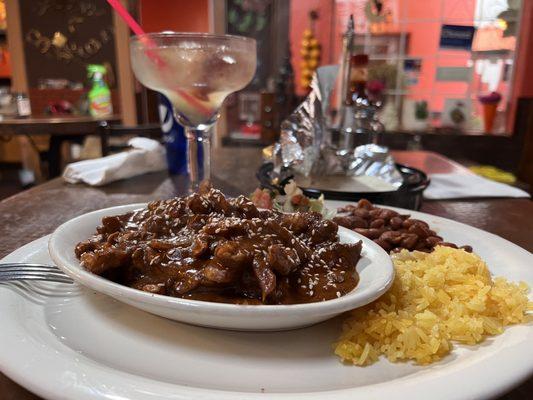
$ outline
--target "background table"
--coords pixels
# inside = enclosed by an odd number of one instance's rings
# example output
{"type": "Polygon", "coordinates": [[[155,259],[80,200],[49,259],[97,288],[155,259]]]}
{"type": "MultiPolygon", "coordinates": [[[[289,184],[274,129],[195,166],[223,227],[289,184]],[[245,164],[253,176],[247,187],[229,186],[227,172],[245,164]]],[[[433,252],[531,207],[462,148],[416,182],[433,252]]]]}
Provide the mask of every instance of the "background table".
{"type": "Polygon", "coordinates": [[[5,136],[26,136],[32,143],[32,136],[50,135],[49,148],[48,152],[49,172],[49,177],[56,177],[60,175],[61,171],[61,146],[64,141],[69,141],[78,140],[90,135],[99,135],[100,133],[98,129],[101,122],[106,121],[114,122],[119,121],[121,117],[118,114],[105,117],[77,116],[45,116],[25,118],[5,118],[0,121],[0,135],[5,136]]]}
{"type": "MultiPolygon", "coordinates": [[[[82,185],[68,185],[57,179],[36,187],[0,202],[0,257],[33,240],[50,233],[60,224],[75,216],[101,208],[130,203],[142,202],[184,194],[186,189],[186,183],[181,177],[169,177],[165,172],[148,174],[99,188],[82,185]]],[[[501,236],[533,253],[533,201],[526,199],[478,199],[480,200],[440,201],[425,201],[420,211],[426,212],[459,221],[501,236]]],[[[257,185],[254,174],[261,161],[260,150],[251,148],[222,148],[216,150],[213,155],[214,176],[213,181],[215,186],[222,189],[227,195],[250,194],[257,185]]],[[[402,152],[395,155],[402,163],[424,169],[427,173],[444,172],[457,167],[456,163],[449,163],[447,159],[434,153],[422,152],[402,152]]],[[[0,374],[0,400],[34,400],[38,398],[0,374]]],[[[533,392],[533,378],[501,399],[507,400],[527,400],[533,392]]]]}

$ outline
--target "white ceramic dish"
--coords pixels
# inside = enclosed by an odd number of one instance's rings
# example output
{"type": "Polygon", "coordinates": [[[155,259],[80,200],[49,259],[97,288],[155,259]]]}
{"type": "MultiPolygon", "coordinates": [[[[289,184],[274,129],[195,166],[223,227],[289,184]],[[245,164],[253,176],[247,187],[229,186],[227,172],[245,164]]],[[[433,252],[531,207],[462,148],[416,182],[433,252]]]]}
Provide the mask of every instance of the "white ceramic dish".
{"type": "Polygon", "coordinates": [[[388,289],[393,282],[394,270],[388,254],[372,241],[347,229],[339,228],[340,242],[353,243],[363,240],[362,257],[356,266],[361,280],[353,291],[337,299],[324,302],[292,305],[267,305],[261,306],[225,304],[183,299],[149,293],[133,289],[113,282],[88,272],[82,268],[74,253],[76,244],[92,235],[104,216],[121,214],[144,207],[144,203],[103,209],[82,215],[71,220],[58,227],[51,236],[49,244],[49,252],[54,263],[77,282],[94,290],[108,295],[118,300],[151,313],[178,321],[203,326],[225,329],[258,331],[267,330],[282,330],[298,328],[318,323],[347,311],[367,304],[376,299],[388,289]]]}
{"type": "MultiPolygon", "coordinates": [[[[475,400],[494,398],[533,375],[533,325],[511,326],[501,335],[489,339],[477,346],[455,346],[453,353],[436,364],[424,367],[407,364],[393,364],[383,359],[371,366],[363,368],[342,365],[333,354],[331,346],[340,333],[340,317],[307,328],[283,332],[237,332],[195,327],[155,316],[78,285],[46,284],[0,285],[0,314],[2,321],[0,332],[0,371],[43,398],[54,400],[71,399],[183,400],[188,399],[217,400],[288,400],[297,399],[330,400],[406,399],[413,400],[475,400]]],[[[439,217],[402,210],[429,223],[448,240],[463,244],[471,244],[488,264],[493,274],[504,276],[513,281],[523,280],[533,287],[533,257],[531,253],[495,235],[439,217]]],[[[1,261],[50,263],[46,237],[20,248],[1,261]]]]}

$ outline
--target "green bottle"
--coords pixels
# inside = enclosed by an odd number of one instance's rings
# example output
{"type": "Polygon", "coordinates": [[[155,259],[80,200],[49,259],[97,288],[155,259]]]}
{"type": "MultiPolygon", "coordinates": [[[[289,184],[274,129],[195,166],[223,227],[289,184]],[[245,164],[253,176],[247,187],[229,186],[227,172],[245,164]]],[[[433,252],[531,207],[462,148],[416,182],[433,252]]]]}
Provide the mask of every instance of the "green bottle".
{"type": "Polygon", "coordinates": [[[111,98],[111,93],[104,79],[103,79],[107,69],[102,65],[94,64],[87,65],[88,76],[92,83],[92,86],[88,94],[89,106],[90,115],[96,117],[109,116],[113,113],[111,98]]]}

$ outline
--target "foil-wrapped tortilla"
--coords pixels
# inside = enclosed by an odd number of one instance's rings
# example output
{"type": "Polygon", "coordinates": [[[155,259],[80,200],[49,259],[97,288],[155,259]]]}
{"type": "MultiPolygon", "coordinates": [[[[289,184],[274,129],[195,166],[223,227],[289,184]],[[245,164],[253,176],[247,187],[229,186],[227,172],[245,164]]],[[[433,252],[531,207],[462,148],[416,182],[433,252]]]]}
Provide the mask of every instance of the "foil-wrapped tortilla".
{"type": "Polygon", "coordinates": [[[321,146],[324,138],[324,130],[325,124],[323,119],[321,91],[318,87],[318,81],[315,74],[311,84],[311,91],[307,97],[281,125],[280,142],[281,157],[284,167],[289,167],[293,168],[295,172],[305,175],[309,174],[319,155],[321,146]]]}
{"type": "MultiPolygon", "coordinates": [[[[383,191],[386,186],[386,191],[399,189],[403,182],[402,176],[396,167],[388,148],[371,143],[361,145],[353,149],[339,149],[334,145],[325,121],[323,110],[327,108],[323,101],[329,97],[320,89],[325,83],[319,84],[320,78],[315,74],[311,86],[311,92],[282,125],[279,143],[273,147],[274,151],[270,155],[270,160],[274,162],[275,170],[283,168],[292,170],[296,176],[296,181],[301,182],[303,186],[309,186],[315,182],[315,188],[320,189],[320,186],[331,186],[333,179],[328,184],[320,185],[319,182],[327,182],[327,177],[335,177],[337,184],[343,186],[352,185],[356,192],[358,187],[363,187],[368,191],[383,191]],[[343,176],[350,177],[341,185],[339,178],[343,176]],[[357,177],[361,177],[362,186],[357,183],[357,177]]],[[[335,77],[331,72],[331,67],[326,67],[328,72],[328,80],[335,77]]]]}

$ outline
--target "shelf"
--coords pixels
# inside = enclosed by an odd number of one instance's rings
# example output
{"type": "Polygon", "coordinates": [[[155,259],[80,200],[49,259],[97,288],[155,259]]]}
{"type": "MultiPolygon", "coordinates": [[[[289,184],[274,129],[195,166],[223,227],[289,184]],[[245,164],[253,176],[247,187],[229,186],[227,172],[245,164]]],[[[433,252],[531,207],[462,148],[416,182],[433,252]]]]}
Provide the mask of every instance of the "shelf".
{"type": "Polygon", "coordinates": [[[415,135],[434,136],[475,136],[498,137],[511,137],[512,133],[505,132],[497,133],[486,133],[481,130],[469,130],[465,131],[452,128],[446,128],[441,127],[437,128],[429,128],[426,130],[417,131],[415,130],[401,129],[397,129],[393,131],[386,131],[385,134],[401,134],[415,136],[415,135]]]}
{"type": "Polygon", "coordinates": [[[493,50],[471,51],[471,58],[472,60],[492,58],[496,58],[500,59],[511,58],[513,57],[514,50],[502,49],[495,49],[493,50]]]}
{"type": "Polygon", "coordinates": [[[222,145],[225,146],[249,147],[263,147],[268,145],[264,143],[259,139],[245,139],[233,138],[229,136],[226,136],[222,138],[222,145]]]}
{"type": "Polygon", "coordinates": [[[385,32],[380,32],[356,33],[355,36],[355,41],[359,40],[363,41],[368,38],[379,38],[386,37],[384,38],[395,37],[400,37],[403,33],[403,35],[408,36],[410,35],[410,32],[404,31],[387,31],[385,32]]]}

